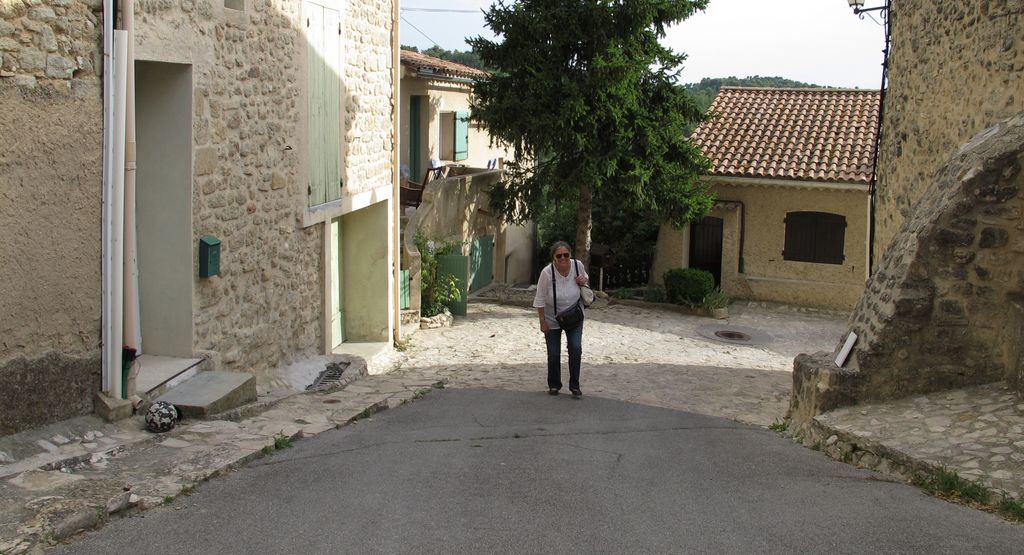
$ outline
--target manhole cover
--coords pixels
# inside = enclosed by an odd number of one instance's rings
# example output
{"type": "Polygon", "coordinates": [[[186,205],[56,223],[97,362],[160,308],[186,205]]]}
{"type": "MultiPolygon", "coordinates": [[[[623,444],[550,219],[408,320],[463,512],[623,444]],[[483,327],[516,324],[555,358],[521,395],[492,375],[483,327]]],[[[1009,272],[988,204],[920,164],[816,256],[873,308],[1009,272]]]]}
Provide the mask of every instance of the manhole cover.
{"type": "Polygon", "coordinates": [[[322,401],[323,404],[335,404],[340,403],[340,399],[327,399],[322,401]]]}
{"type": "Polygon", "coordinates": [[[752,339],[750,336],[742,332],[730,330],[721,330],[714,332],[714,335],[718,337],[729,341],[748,342],[752,339]]]}
{"type": "Polygon", "coordinates": [[[696,330],[697,334],[705,338],[725,343],[737,345],[751,346],[766,345],[773,341],[773,337],[769,334],[757,329],[733,324],[711,324],[698,327],[696,330]]]}

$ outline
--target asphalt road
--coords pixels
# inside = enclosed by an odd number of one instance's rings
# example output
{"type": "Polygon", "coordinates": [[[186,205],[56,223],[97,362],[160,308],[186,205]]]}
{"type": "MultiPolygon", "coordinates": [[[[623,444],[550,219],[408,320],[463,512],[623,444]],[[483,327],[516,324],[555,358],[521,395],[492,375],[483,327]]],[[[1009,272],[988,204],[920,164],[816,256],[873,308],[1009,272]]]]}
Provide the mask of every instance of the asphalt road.
{"type": "Polygon", "coordinates": [[[114,522],[57,550],[62,553],[556,553],[1021,553],[1024,529],[986,513],[934,499],[916,489],[834,461],[774,433],[717,418],[590,397],[580,400],[538,393],[449,389],[336,431],[305,440],[230,475],[204,484],[168,507],[114,522]]]}

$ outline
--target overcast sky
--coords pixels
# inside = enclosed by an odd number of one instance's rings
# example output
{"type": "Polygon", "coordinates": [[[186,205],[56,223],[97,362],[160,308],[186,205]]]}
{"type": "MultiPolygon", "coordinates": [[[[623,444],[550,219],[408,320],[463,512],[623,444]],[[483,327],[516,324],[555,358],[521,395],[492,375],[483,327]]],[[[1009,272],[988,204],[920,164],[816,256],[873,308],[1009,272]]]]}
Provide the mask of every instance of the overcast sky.
{"type": "MultiPolygon", "coordinates": [[[[853,14],[846,0],[711,0],[708,8],[669,30],[665,44],[688,55],[681,77],[683,82],[695,82],[705,77],[779,76],[820,85],[877,89],[880,84],[883,41],[883,28],[870,19],[861,20],[853,14]]],[[[450,50],[469,50],[464,38],[480,35],[494,38],[485,26],[481,10],[490,6],[492,0],[402,0],[401,43],[425,49],[436,44],[450,50]],[[472,13],[434,12],[416,11],[412,8],[476,10],[472,13]]],[[[867,6],[881,5],[881,0],[867,0],[867,6]]]]}

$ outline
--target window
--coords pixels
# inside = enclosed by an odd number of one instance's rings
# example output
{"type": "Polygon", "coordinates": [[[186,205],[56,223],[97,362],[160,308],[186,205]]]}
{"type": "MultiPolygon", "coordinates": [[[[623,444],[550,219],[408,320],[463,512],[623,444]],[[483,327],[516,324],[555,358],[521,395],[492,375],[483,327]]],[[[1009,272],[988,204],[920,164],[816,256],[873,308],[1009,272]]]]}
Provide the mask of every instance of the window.
{"type": "Polygon", "coordinates": [[[788,212],[785,221],[785,244],[783,254],[784,260],[829,264],[842,264],[844,260],[844,248],[846,221],[844,216],[820,212],[788,212]]]}
{"type": "Polygon", "coordinates": [[[445,160],[462,161],[468,159],[469,125],[469,112],[448,112],[440,114],[440,132],[441,158],[445,160]]]}

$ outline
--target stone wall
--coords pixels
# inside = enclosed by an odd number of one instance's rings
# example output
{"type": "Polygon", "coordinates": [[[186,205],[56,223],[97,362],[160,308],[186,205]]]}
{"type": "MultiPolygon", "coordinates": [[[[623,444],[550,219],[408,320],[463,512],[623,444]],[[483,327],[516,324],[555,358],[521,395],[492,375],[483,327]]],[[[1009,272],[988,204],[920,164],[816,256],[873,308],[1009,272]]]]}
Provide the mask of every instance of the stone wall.
{"type": "Polygon", "coordinates": [[[101,301],[100,226],[102,163],[102,106],[98,74],[101,68],[99,4],[68,0],[2,0],[0,8],[0,188],[0,340],[0,435],[91,412],[93,392],[100,388],[99,363],[101,301]]]}
{"type": "Polygon", "coordinates": [[[99,100],[100,93],[98,77],[102,72],[101,28],[102,2],[98,0],[3,0],[0,4],[0,82],[6,82],[27,88],[42,87],[66,92],[71,91],[80,97],[99,100]]]}
{"type": "Polygon", "coordinates": [[[347,40],[344,52],[345,62],[345,82],[349,97],[347,104],[348,132],[342,139],[347,145],[346,168],[348,177],[346,184],[351,195],[391,184],[393,166],[392,151],[396,138],[393,133],[392,110],[397,110],[397,103],[393,97],[391,28],[392,4],[390,0],[348,0],[343,18],[347,40]]]}
{"type": "Polygon", "coordinates": [[[931,184],[937,171],[960,146],[980,131],[1024,109],[1024,33],[1024,0],[980,0],[969,2],[935,2],[931,0],[893,0],[891,17],[893,40],[878,170],[875,253],[878,262],[917,201],[931,184]]]}
{"type": "Polygon", "coordinates": [[[818,412],[859,401],[882,400],[1006,379],[1019,394],[1024,394],[1024,265],[1024,112],[983,132],[959,150],[917,202],[872,277],[851,318],[852,331],[860,338],[845,368],[837,368],[826,353],[796,358],[791,414],[800,429],[818,412]]]}
{"type": "MultiPolygon", "coordinates": [[[[207,1],[141,0],[137,6],[137,53],[141,59],[192,64],[194,149],[193,240],[208,234],[222,239],[221,276],[195,279],[195,350],[212,358],[215,367],[263,373],[297,355],[314,353],[323,342],[323,224],[303,225],[307,212],[305,130],[305,70],[307,47],[301,21],[302,3],[294,0],[253,0],[241,11],[207,1]]],[[[341,89],[346,108],[345,145],[345,196],[392,184],[391,1],[379,0],[372,2],[348,2],[342,7],[344,72],[341,89]]]]}

